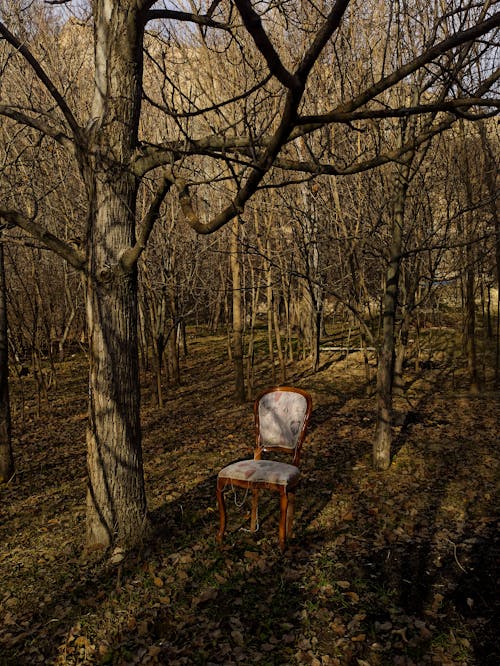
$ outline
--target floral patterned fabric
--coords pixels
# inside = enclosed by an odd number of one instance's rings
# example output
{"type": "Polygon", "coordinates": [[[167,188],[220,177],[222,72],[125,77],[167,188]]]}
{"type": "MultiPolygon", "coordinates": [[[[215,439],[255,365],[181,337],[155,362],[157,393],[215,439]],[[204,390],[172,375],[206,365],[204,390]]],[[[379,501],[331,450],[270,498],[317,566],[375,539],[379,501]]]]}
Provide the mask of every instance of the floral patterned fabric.
{"type": "Polygon", "coordinates": [[[261,445],[265,447],[279,446],[294,449],[297,444],[307,408],[307,401],[303,395],[288,391],[274,391],[264,395],[259,402],[259,421],[261,445]]]}
{"type": "Polygon", "coordinates": [[[290,464],[267,460],[244,460],[229,465],[219,472],[219,478],[227,478],[244,481],[273,483],[286,486],[297,481],[300,475],[299,469],[295,466],[290,464]]]}

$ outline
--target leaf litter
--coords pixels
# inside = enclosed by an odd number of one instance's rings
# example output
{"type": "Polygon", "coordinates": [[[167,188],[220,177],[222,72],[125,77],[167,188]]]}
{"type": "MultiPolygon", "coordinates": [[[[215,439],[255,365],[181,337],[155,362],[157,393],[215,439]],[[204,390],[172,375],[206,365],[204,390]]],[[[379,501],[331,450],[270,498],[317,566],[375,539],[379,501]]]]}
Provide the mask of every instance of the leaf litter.
{"type": "MultiPolygon", "coordinates": [[[[297,496],[295,533],[284,556],[279,553],[277,535],[278,505],[274,494],[262,494],[258,533],[248,533],[249,497],[228,497],[228,531],[222,548],[215,541],[218,522],[214,483],[218,470],[228,462],[250,455],[253,442],[252,404],[237,405],[232,397],[231,367],[224,357],[225,339],[195,339],[191,353],[183,362],[183,385],[168,388],[164,410],[153,407],[151,395],[152,377],[143,375],[143,440],[146,480],[154,532],[136,553],[85,551],[85,366],[83,358],[59,363],[57,384],[38,419],[34,388],[28,377],[12,381],[13,425],[17,473],[12,482],[1,488],[0,565],[3,585],[0,594],[0,664],[163,664],[326,665],[499,664],[495,619],[498,548],[498,464],[497,443],[500,409],[497,391],[472,396],[439,368],[427,371],[424,382],[413,383],[411,405],[401,399],[402,425],[397,428],[392,466],[384,474],[372,471],[370,457],[374,423],[374,398],[366,395],[361,359],[327,363],[313,376],[302,363],[290,368],[290,382],[311,391],[315,407],[302,463],[303,481],[297,496]],[[23,411],[16,411],[16,395],[23,388],[23,411]]],[[[259,389],[269,384],[269,371],[259,367],[259,389]]]]}

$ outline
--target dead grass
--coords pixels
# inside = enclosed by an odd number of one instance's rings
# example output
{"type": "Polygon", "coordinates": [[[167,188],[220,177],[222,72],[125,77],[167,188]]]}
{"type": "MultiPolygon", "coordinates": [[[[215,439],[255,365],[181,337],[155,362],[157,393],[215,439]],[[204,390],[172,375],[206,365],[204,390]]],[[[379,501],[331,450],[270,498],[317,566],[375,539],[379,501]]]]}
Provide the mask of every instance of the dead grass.
{"type": "MultiPolygon", "coordinates": [[[[84,358],[72,358],[58,367],[58,382],[38,419],[31,378],[13,381],[14,437],[17,473],[13,481],[1,489],[0,550],[0,664],[263,664],[347,664],[381,666],[388,664],[497,664],[495,600],[497,542],[499,394],[491,389],[478,396],[468,395],[459,366],[449,367],[451,356],[441,356],[423,376],[411,378],[409,398],[397,404],[401,415],[392,467],[382,475],[371,470],[370,457],[374,422],[373,399],[367,396],[361,359],[353,354],[346,361],[326,355],[321,371],[313,376],[304,364],[290,368],[290,382],[312,391],[315,410],[304,452],[303,485],[297,499],[296,533],[284,558],[277,549],[277,502],[271,494],[261,502],[260,529],[255,535],[241,530],[247,527],[248,503],[239,508],[228,502],[229,530],[223,549],[216,546],[215,476],[222,465],[249,454],[252,443],[252,404],[236,405],[232,398],[231,369],[225,358],[225,338],[192,338],[189,357],[183,361],[183,386],[169,390],[163,411],[151,406],[150,377],[143,377],[143,437],[148,496],[154,527],[151,539],[119,565],[83,549],[85,509],[85,461],[84,438],[87,382],[84,358]]],[[[258,389],[270,383],[268,369],[260,367],[258,389]]]]}

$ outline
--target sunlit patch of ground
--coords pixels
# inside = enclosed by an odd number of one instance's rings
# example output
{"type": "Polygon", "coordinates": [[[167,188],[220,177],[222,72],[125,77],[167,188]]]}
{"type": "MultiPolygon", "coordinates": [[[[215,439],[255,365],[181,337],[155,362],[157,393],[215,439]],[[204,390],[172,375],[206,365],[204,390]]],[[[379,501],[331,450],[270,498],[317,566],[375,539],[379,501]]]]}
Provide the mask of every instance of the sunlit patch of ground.
{"type": "MultiPolygon", "coordinates": [[[[249,455],[253,444],[252,404],[235,405],[232,396],[231,368],[224,355],[226,340],[221,338],[191,340],[190,356],[183,360],[182,387],[166,388],[165,407],[160,411],[152,405],[150,376],[143,377],[143,438],[147,489],[155,532],[149,541],[119,564],[83,549],[85,525],[85,461],[84,438],[87,380],[84,359],[75,358],[58,366],[58,386],[52,389],[39,419],[30,377],[13,382],[14,440],[17,474],[12,482],[1,489],[0,545],[0,664],[264,664],[353,664],[361,666],[427,664],[497,664],[495,613],[497,537],[499,394],[492,389],[476,397],[468,394],[458,365],[451,373],[444,356],[409,378],[409,400],[399,399],[394,458],[389,471],[376,474],[370,466],[375,406],[365,387],[365,369],[360,355],[326,356],[322,370],[313,376],[305,363],[290,369],[290,381],[311,391],[315,408],[303,458],[303,483],[297,498],[295,534],[284,557],[277,548],[278,498],[264,495],[260,507],[260,530],[255,534],[247,533],[249,504],[242,491],[228,499],[229,527],[222,549],[214,542],[218,519],[214,493],[216,472],[230,461],[249,455]],[[23,382],[24,406],[21,410],[19,382],[23,382]]],[[[271,382],[264,365],[259,369],[257,390],[271,382]]]]}

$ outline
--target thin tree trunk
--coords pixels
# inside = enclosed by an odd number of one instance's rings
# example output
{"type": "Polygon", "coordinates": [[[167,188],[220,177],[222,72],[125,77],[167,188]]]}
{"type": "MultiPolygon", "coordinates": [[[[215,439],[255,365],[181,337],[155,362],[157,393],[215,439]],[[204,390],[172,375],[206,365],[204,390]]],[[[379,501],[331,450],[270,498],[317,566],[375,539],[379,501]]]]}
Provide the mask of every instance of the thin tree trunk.
{"type": "Polygon", "coordinates": [[[321,309],[318,309],[318,303],[315,298],[315,309],[313,313],[314,320],[313,331],[314,338],[313,353],[313,371],[318,373],[320,365],[320,351],[321,335],[322,317],[322,313],[321,309]]]}
{"type": "MultiPolygon", "coordinates": [[[[464,340],[467,357],[468,370],[469,374],[470,389],[471,393],[479,393],[479,381],[477,355],[475,290],[476,274],[474,239],[475,234],[473,213],[469,212],[465,219],[466,226],[465,233],[466,242],[465,251],[465,287],[464,292],[465,299],[464,320],[464,340]]],[[[465,188],[468,206],[473,209],[473,196],[468,153],[465,141],[465,131],[461,122],[462,139],[465,147],[465,162],[467,169],[465,176],[465,188]]]]}
{"type": "Polygon", "coordinates": [[[495,385],[500,386],[500,312],[499,307],[500,289],[500,198],[498,195],[498,176],[499,172],[498,163],[498,158],[488,138],[486,124],[482,121],[478,123],[485,159],[485,171],[484,175],[490,199],[490,210],[493,223],[495,246],[495,268],[497,287],[499,291],[499,298],[497,298],[497,316],[496,339],[495,368],[495,385]]]}
{"type": "Polygon", "coordinates": [[[475,274],[471,246],[467,245],[466,255],[467,259],[467,266],[465,280],[465,321],[464,330],[465,344],[469,376],[469,388],[472,393],[479,393],[479,382],[477,356],[476,323],[475,300],[475,274]]]}
{"type": "Polygon", "coordinates": [[[273,297],[272,301],[273,313],[273,323],[277,352],[280,368],[280,380],[282,384],[286,384],[286,364],[281,337],[278,308],[279,307],[278,300],[273,289],[273,297]]]}
{"type": "Polygon", "coordinates": [[[11,479],[14,473],[14,461],[12,448],[11,431],[11,421],[9,391],[8,368],[8,338],[6,285],[2,234],[0,231],[0,483],[6,483],[11,479]]]}
{"type": "MultiPolygon", "coordinates": [[[[267,305],[266,309],[267,313],[267,327],[268,349],[268,356],[272,374],[272,383],[276,385],[276,375],[274,350],[273,327],[273,299],[272,276],[272,267],[270,261],[266,261],[266,299],[267,305]]],[[[267,256],[270,256],[270,244],[268,240],[266,250],[267,256]]]]}
{"type": "Polygon", "coordinates": [[[179,345],[178,347],[177,326],[174,318],[172,318],[170,322],[170,328],[167,341],[166,348],[168,375],[171,382],[176,385],[180,384],[179,345]]]}
{"type": "Polygon", "coordinates": [[[169,316],[167,320],[168,329],[166,345],[167,366],[169,379],[174,385],[179,385],[181,381],[180,373],[179,354],[179,348],[177,310],[175,299],[174,289],[168,286],[167,292],[169,316]]]}
{"type": "Polygon", "coordinates": [[[394,379],[393,388],[393,393],[400,396],[404,394],[404,366],[410,330],[411,315],[414,308],[416,286],[414,280],[408,279],[408,276],[403,276],[400,281],[404,292],[403,297],[399,300],[403,300],[405,304],[401,306],[401,317],[395,355],[394,379]]]}
{"type": "Polygon", "coordinates": [[[403,372],[407,346],[409,329],[410,318],[409,313],[404,313],[402,317],[401,328],[399,332],[399,336],[398,343],[396,347],[394,373],[393,392],[397,395],[404,395],[404,385],[403,372]]]}
{"type": "Polygon", "coordinates": [[[280,261],[281,282],[282,286],[283,301],[285,317],[285,322],[286,332],[285,336],[286,344],[286,351],[289,362],[294,362],[293,334],[292,329],[290,311],[290,286],[289,281],[285,277],[285,272],[280,261]]]}
{"type": "Polygon", "coordinates": [[[366,384],[365,391],[368,397],[371,393],[372,389],[371,387],[372,377],[368,354],[366,347],[367,347],[367,339],[365,331],[361,328],[360,335],[360,343],[363,350],[363,356],[365,376],[365,380],[366,384]]]}
{"type": "Polygon", "coordinates": [[[166,344],[166,300],[163,291],[160,295],[155,294],[148,284],[149,294],[147,298],[151,337],[152,341],[152,357],[154,374],[153,381],[153,389],[156,396],[157,406],[161,409],[163,405],[162,374],[163,364],[163,356],[166,344]]]}
{"type": "Polygon", "coordinates": [[[383,302],[382,343],[379,353],[377,373],[376,398],[376,429],[373,447],[373,464],[375,469],[380,470],[387,469],[390,464],[392,437],[392,410],[395,351],[395,329],[396,313],[398,305],[398,290],[402,247],[405,198],[408,188],[409,166],[407,162],[398,169],[395,186],[396,191],[394,201],[392,235],[389,262],[386,275],[385,290],[383,302]]]}
{"type": "Polygon", "coordinates": [[[158,341],[154,340],[153,343],[153,347],[156,351],[155,352],[155,361],[154,365],[155,369],[155,390],[157,401],[157,405],[159,409],[163,409],[163,400],[162,377],[162,372],[163,346],[163,342],[159,340],[158,341]]]}
{"type": "Polygon", "coordinates": [[[247,393],[247,398],[250,400],[253,394],[254,382],[254,371],[255,355],[254,351],[255,331],[255,327],[257,316],[260,291],[260,285],[255,279],[255,272],[254,267],[250,259],[249,263],[252,283],[252,298],[251,300],[252,304],[250,325],[248,333],[247,354],[247,383],[246,387],[247,393]]]}
{"type": "Polygon", "coordinates": [[[242,291],[241,284],[241,276],[239,258],[239,220],[235,219],[232,225],[232,230],[230,256],[230,264],[232,279],[232,344],[233,360],[235,376],[235,398],[243,403],[245,399],[243,337],[242,291]]]}
{"type": "Polygon", "coordinates": [[[64,346],[68,338],[74,318],[76,314],[76,311],[71,292],[67,279],[68,275],[66,265],[64,269],[65,292],[66,300],[70,307],[70,313],[63,332],[58,342],[58,351],[59,361],[64,360],[64,346]]]}

